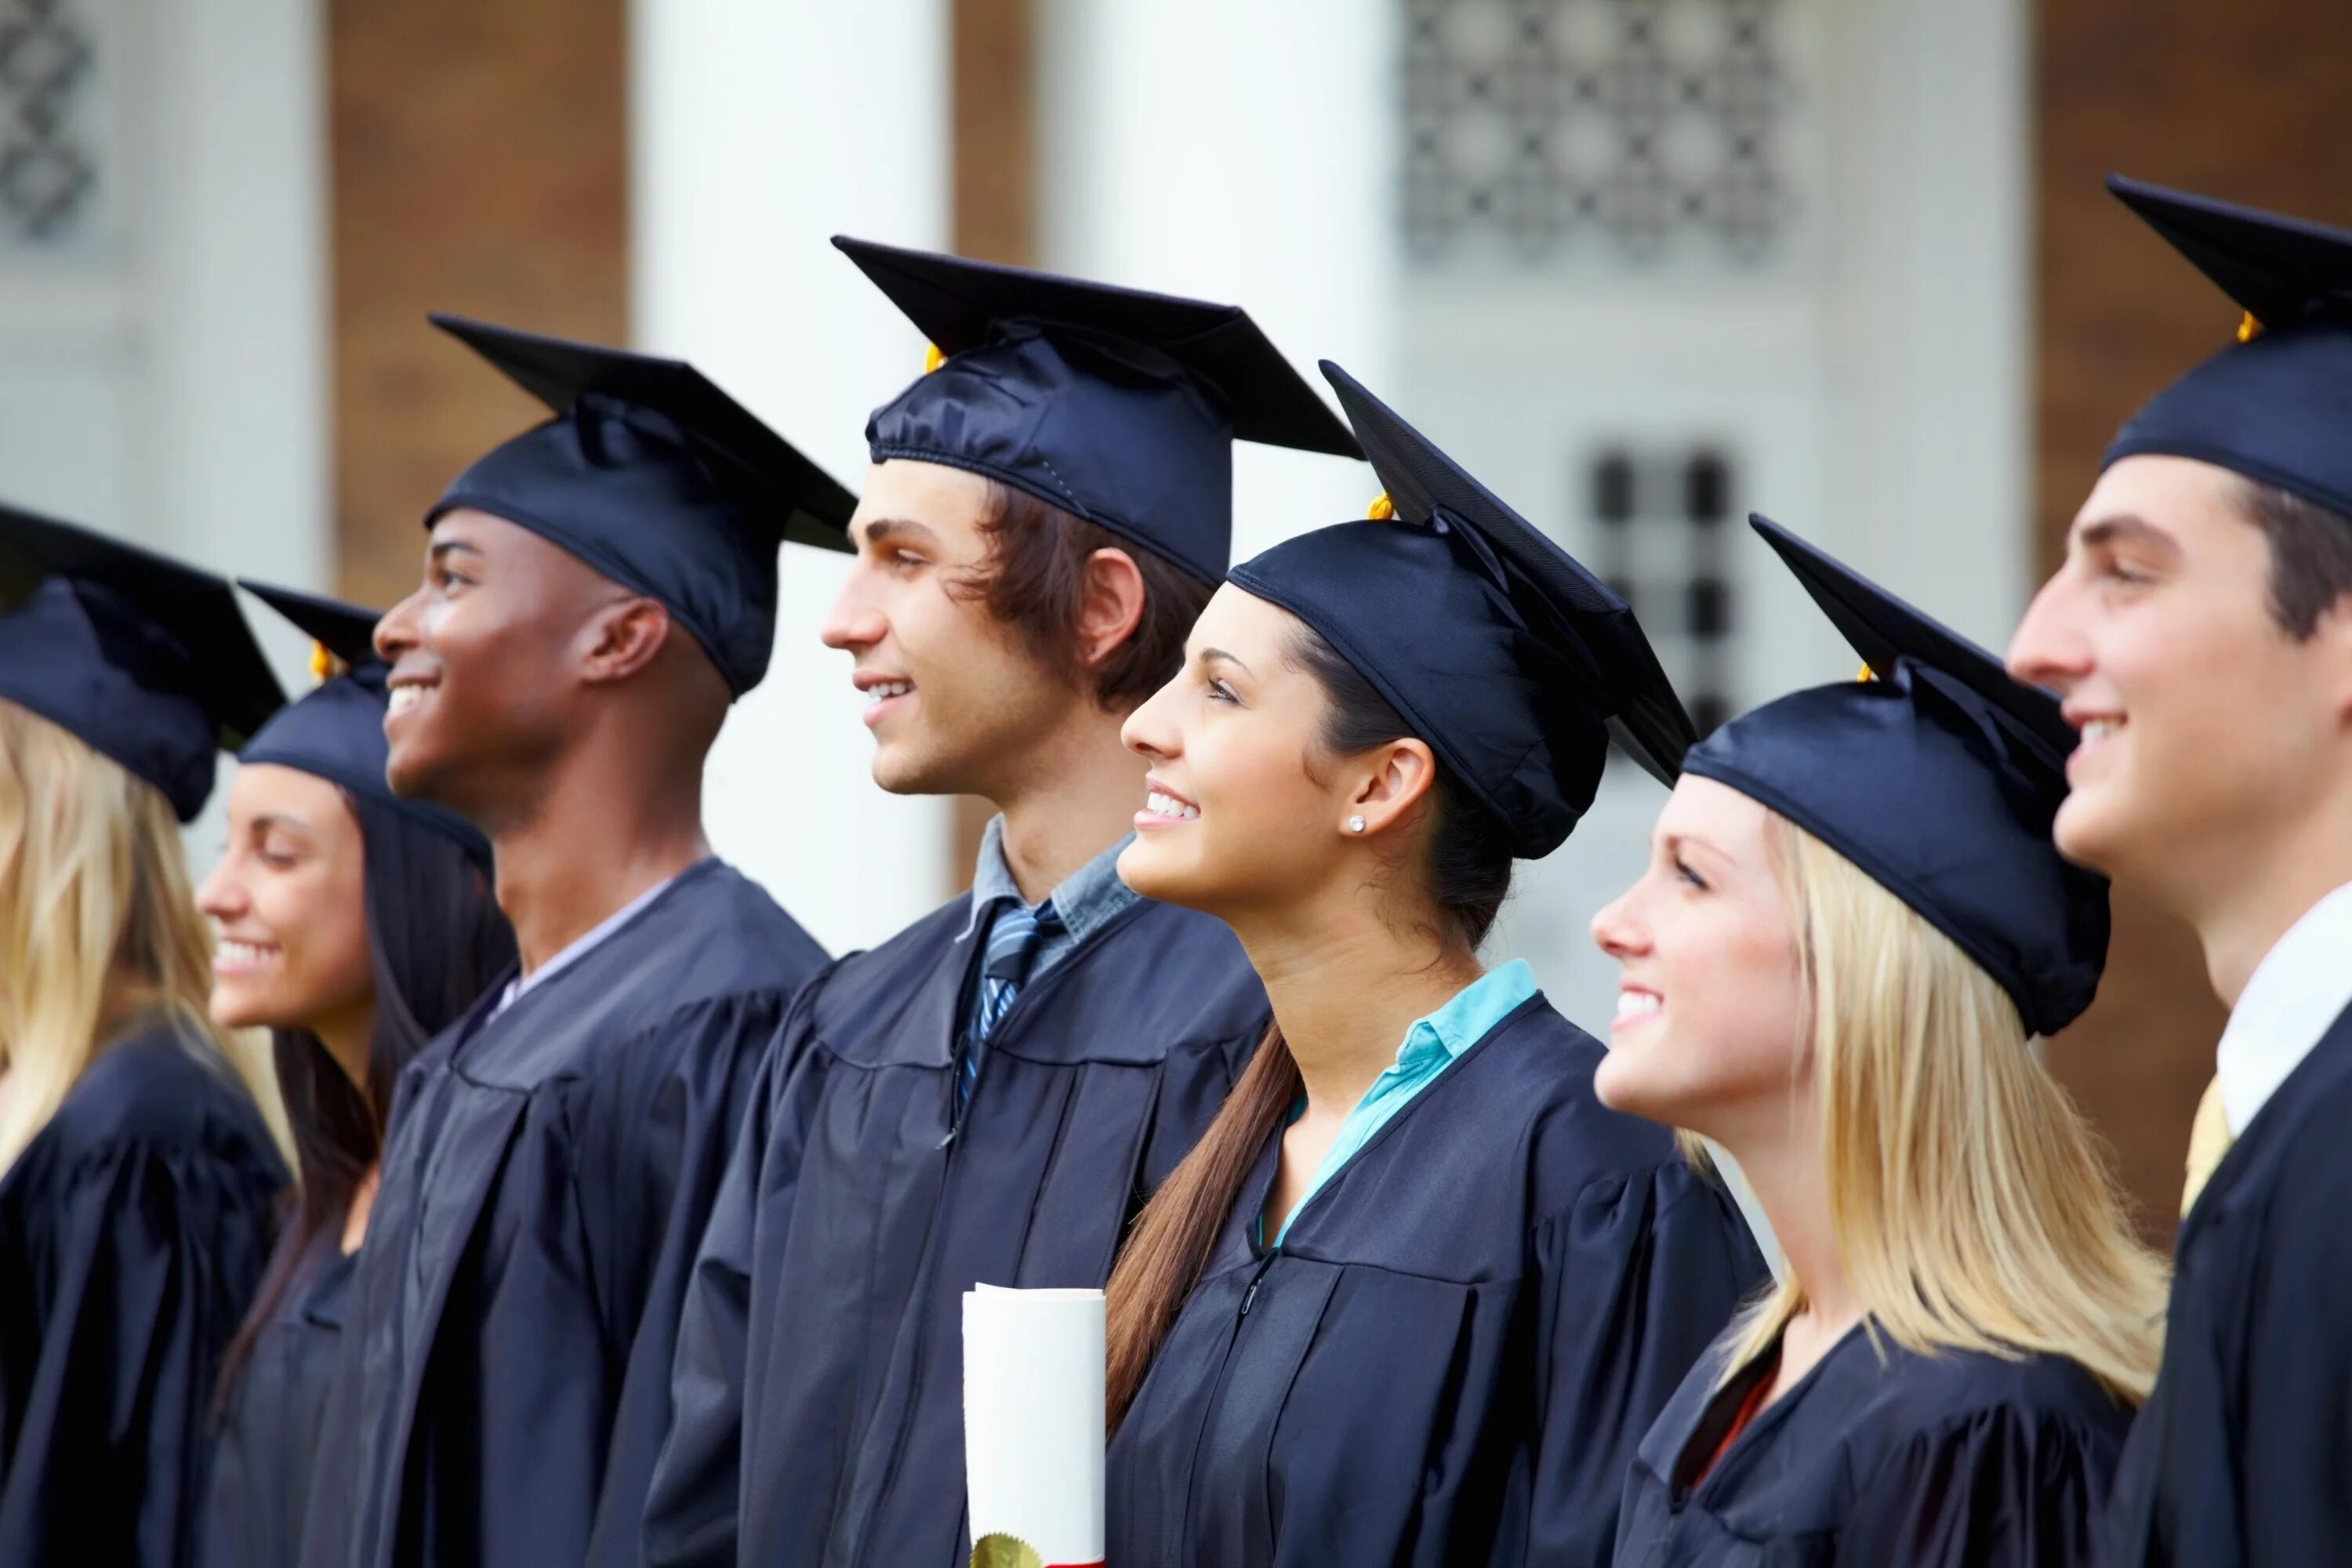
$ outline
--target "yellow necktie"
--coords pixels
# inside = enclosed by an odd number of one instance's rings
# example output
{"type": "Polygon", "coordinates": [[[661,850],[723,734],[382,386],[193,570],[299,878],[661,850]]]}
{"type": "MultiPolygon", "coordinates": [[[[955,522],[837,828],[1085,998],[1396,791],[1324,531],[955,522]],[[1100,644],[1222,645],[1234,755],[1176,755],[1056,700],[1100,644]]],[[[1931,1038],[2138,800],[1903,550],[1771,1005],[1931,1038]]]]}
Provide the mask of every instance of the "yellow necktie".
{"type": "Polygon", "coordinates": [[[2232,1137],[2223,1109],[2221,1083],[2218,1075],[2208,1086],[2200,1100],[2191,1129],[2186,1161],[2186,1173],[2180,1213],[2185,1216],[2231,1144],[2232,1137]]]}

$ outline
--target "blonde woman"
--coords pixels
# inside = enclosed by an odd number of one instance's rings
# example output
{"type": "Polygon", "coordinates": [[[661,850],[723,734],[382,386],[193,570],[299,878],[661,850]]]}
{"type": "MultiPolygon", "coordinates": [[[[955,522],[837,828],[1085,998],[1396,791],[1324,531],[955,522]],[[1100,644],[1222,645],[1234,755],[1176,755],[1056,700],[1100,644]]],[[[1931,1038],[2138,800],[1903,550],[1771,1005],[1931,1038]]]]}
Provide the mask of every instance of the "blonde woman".
{"type": "Polygon", "coordinates": [[[1595,1081],[1604,1103],[1717,1138],[1748,1175],[1787,1258],[1780,1285],[1736,1320],[1651,1427],[1628,1477],[1616,1551],[1620,1568],[1790,1563],[1864,1565],[2080,1563],[2133,1412],[2150,1387],[2159,1352],[2161,1265],[2137,1242],[2086,1126],[2028,1045],[2077,1016],[2095,993],[2108,936],[2105,882],[2058,859],[2048,840],[2072,737],[2047,695],[2009,682],[1998,662],[1760,519],[1757,522],[1881,679],[1800,692],[1739,719],[1696,748],[1654,833],[1651,870],[1593,922],[1597,941],[1624,965],[1613,1048],[1595,1081]]]}
{"type": "Polygon", "coordinates": [[[259,1106],[273,1097],[261,1052],[208,1025],[211,944],[183,859],[178,830],[208,795],[218,740],[257,723],[278,698],[224,582],[65,526],[0,510],[0,567],[39,586],[0,621],[0,1563],[163,1564],[190,1562],[200,1512],[204,1436],[220,1361],[268,1257],[275,1206],[288,1176],[259,1106]],[[195,676],[226,695],[199,700],[186,690],[195,676]]]}

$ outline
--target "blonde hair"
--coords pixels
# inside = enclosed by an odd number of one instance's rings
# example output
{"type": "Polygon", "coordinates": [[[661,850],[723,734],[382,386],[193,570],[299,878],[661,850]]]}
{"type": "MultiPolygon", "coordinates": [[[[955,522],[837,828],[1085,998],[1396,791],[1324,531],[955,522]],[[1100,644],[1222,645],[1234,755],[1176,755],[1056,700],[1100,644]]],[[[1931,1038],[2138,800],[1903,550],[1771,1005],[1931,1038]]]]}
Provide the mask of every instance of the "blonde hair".
{"type": "Polygon", "coordinates": [[[10,701],[0,700],[0,1051],[8,1081],[0,1111],[0,1171],[5,1171],[48,1121],[107,1042],[106,1034],[136,1011],[152,1010],[168,1016],[193,1049],[215,1051],[254,1099],[283,1148],[286,1127],[263,1037],[215,1029],[206,1016],[213,940],[194,900],[173,814],[162,793],[55,724],[10,701]]]}
{"type": "MultiPolygon", "coordinates": [[[[2074,1359],[2117,1395],[2140,1403],[2153,1384],[2161,1347],[2166,1265],[2140,1242],[2092,1129],[2030,1047],[2020,1012],[2008,994],[1951,940],[1826,844],[1774,814],[1769,841],[1792,911],[1810,1013],[1810,1045],[1828,1176],[1832,1232],[1869,1330],[1917,1354],[1946,1349],[2004,1355],[2051,1354],[2074,1359]]],[[[1801,1286],[1789,1277],[1738,1321],[1724,1378],[1770,1349],[1804,1300],[1801,1286]]]]}

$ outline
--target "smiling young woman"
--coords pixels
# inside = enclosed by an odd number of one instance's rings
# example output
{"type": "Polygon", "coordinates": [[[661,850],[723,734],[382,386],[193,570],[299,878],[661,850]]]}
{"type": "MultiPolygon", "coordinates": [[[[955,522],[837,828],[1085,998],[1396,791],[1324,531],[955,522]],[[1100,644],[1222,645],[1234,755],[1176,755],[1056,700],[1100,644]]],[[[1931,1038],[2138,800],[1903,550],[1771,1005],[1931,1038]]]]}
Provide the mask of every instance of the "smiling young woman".
{"type": "Polygon", "coordinates": [[[217,745],[265,717],[279,696],[224,581],[92,533],[0,510],[0,545],[11,563],[47,569],[33,595],[0,620],[0,1562],[175,1565],[189,1562],[198,1522],[206,1415],[223,1352],[262,1271],[285,1171],[261,1108],[277,1102],[259,1039],[215,1026],[205,1015],[211,942],[192,897],[179,835],[211,794],[217,745]],[[186,690],[192,666],[219,679],[201,699],[186,690]]]}
{"type": "Polygon", "coordinates": [[[1790,1266],[1779,1287],[1738,1317],[1657,1419],[1628,1475],[1616,1560],[1630,1568],[1726,1568],[1785,1550],[1825,1564],[2083,1563],[2133,1409],[2148,1393],[2160,1342],[2161,1264],[2139,1244],[2090,1130],[2029,1045],[2088,1005],[2106,950],[2105,882],[2061,860],[2048,840],[2071,738],[2047,694],[2015,685],[1994,660],[1785,533],[1758,522],[1883,679],[1802,691],[1737,720],[1695,748],[1655,829],[1650,870],[1593,921],[1594,939],[1623,965],[1622,1003],[1596,1091],[1611,1106],[1717,1139],[1748,1174],[1790,1266]]]}
{"type": "Polygon", "coordinates": [[[1671,1133],[1605,1110],[1591,1091],[1601,1047],[1552,1009],[1520,961],[1486,970],[1478,956],[1520,858],[1541,857],[1566,838],[1596,789],[1615,718],[1639,762],[1671,774],[1690,731],[1625,605],[1340,371],[1325,366],[1394,504],[1388,517],[1307,532],[1233,570],[1194,627],[1185,668],[1128,721],[1127,740],[1150,764],[1146,805],[1118,871],[1139,893],[1214,915],[1230,926],[1266,988],[1276,1023],[1199,1143],[1147,1204],[1109,1280],[1108,1559],[1128,1568],[1205,1564],[1599,1563],[1607,1560],[1624,1464],[1646,1423],[1762,1267],[1722,1191],[1680,1157],[1671,1133]]]}
{"type": "Polygon", "coordinates": [[[385,1120],[400,1071],[514,962],[514,939],[493,899],[487,843],[459,818],[394,796],[384,782],[384,667],[372,652],[373,612],[282,589],[247,584],[341,661],[341,671],[269,721],[247,745],[227,795],[228,841],[197,900],[216,931],[209,1012],[221,1026],[269,1029],[301,1180],[261,1287],[226,1356],[205,1521],[205,1561],[267,1568],[296,1563],[354,1255],[364,1234],[385,1120]]]}

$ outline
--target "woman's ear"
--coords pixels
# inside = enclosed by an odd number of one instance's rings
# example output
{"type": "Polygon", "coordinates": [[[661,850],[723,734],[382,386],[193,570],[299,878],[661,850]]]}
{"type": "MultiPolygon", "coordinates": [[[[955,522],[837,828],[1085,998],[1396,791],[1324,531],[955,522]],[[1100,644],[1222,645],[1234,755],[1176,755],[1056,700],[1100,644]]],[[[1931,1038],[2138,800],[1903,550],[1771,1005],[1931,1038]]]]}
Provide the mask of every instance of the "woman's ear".
{"type": "Polygon", "coordinates": [[[1342,828],[1351,837],[1372,837],[1409,819],[1417,805],[1433,787],[1437,765],[1429,746],[1418,738],[1406,737],[1388,742],[1366,754],[1342,828]]]}

